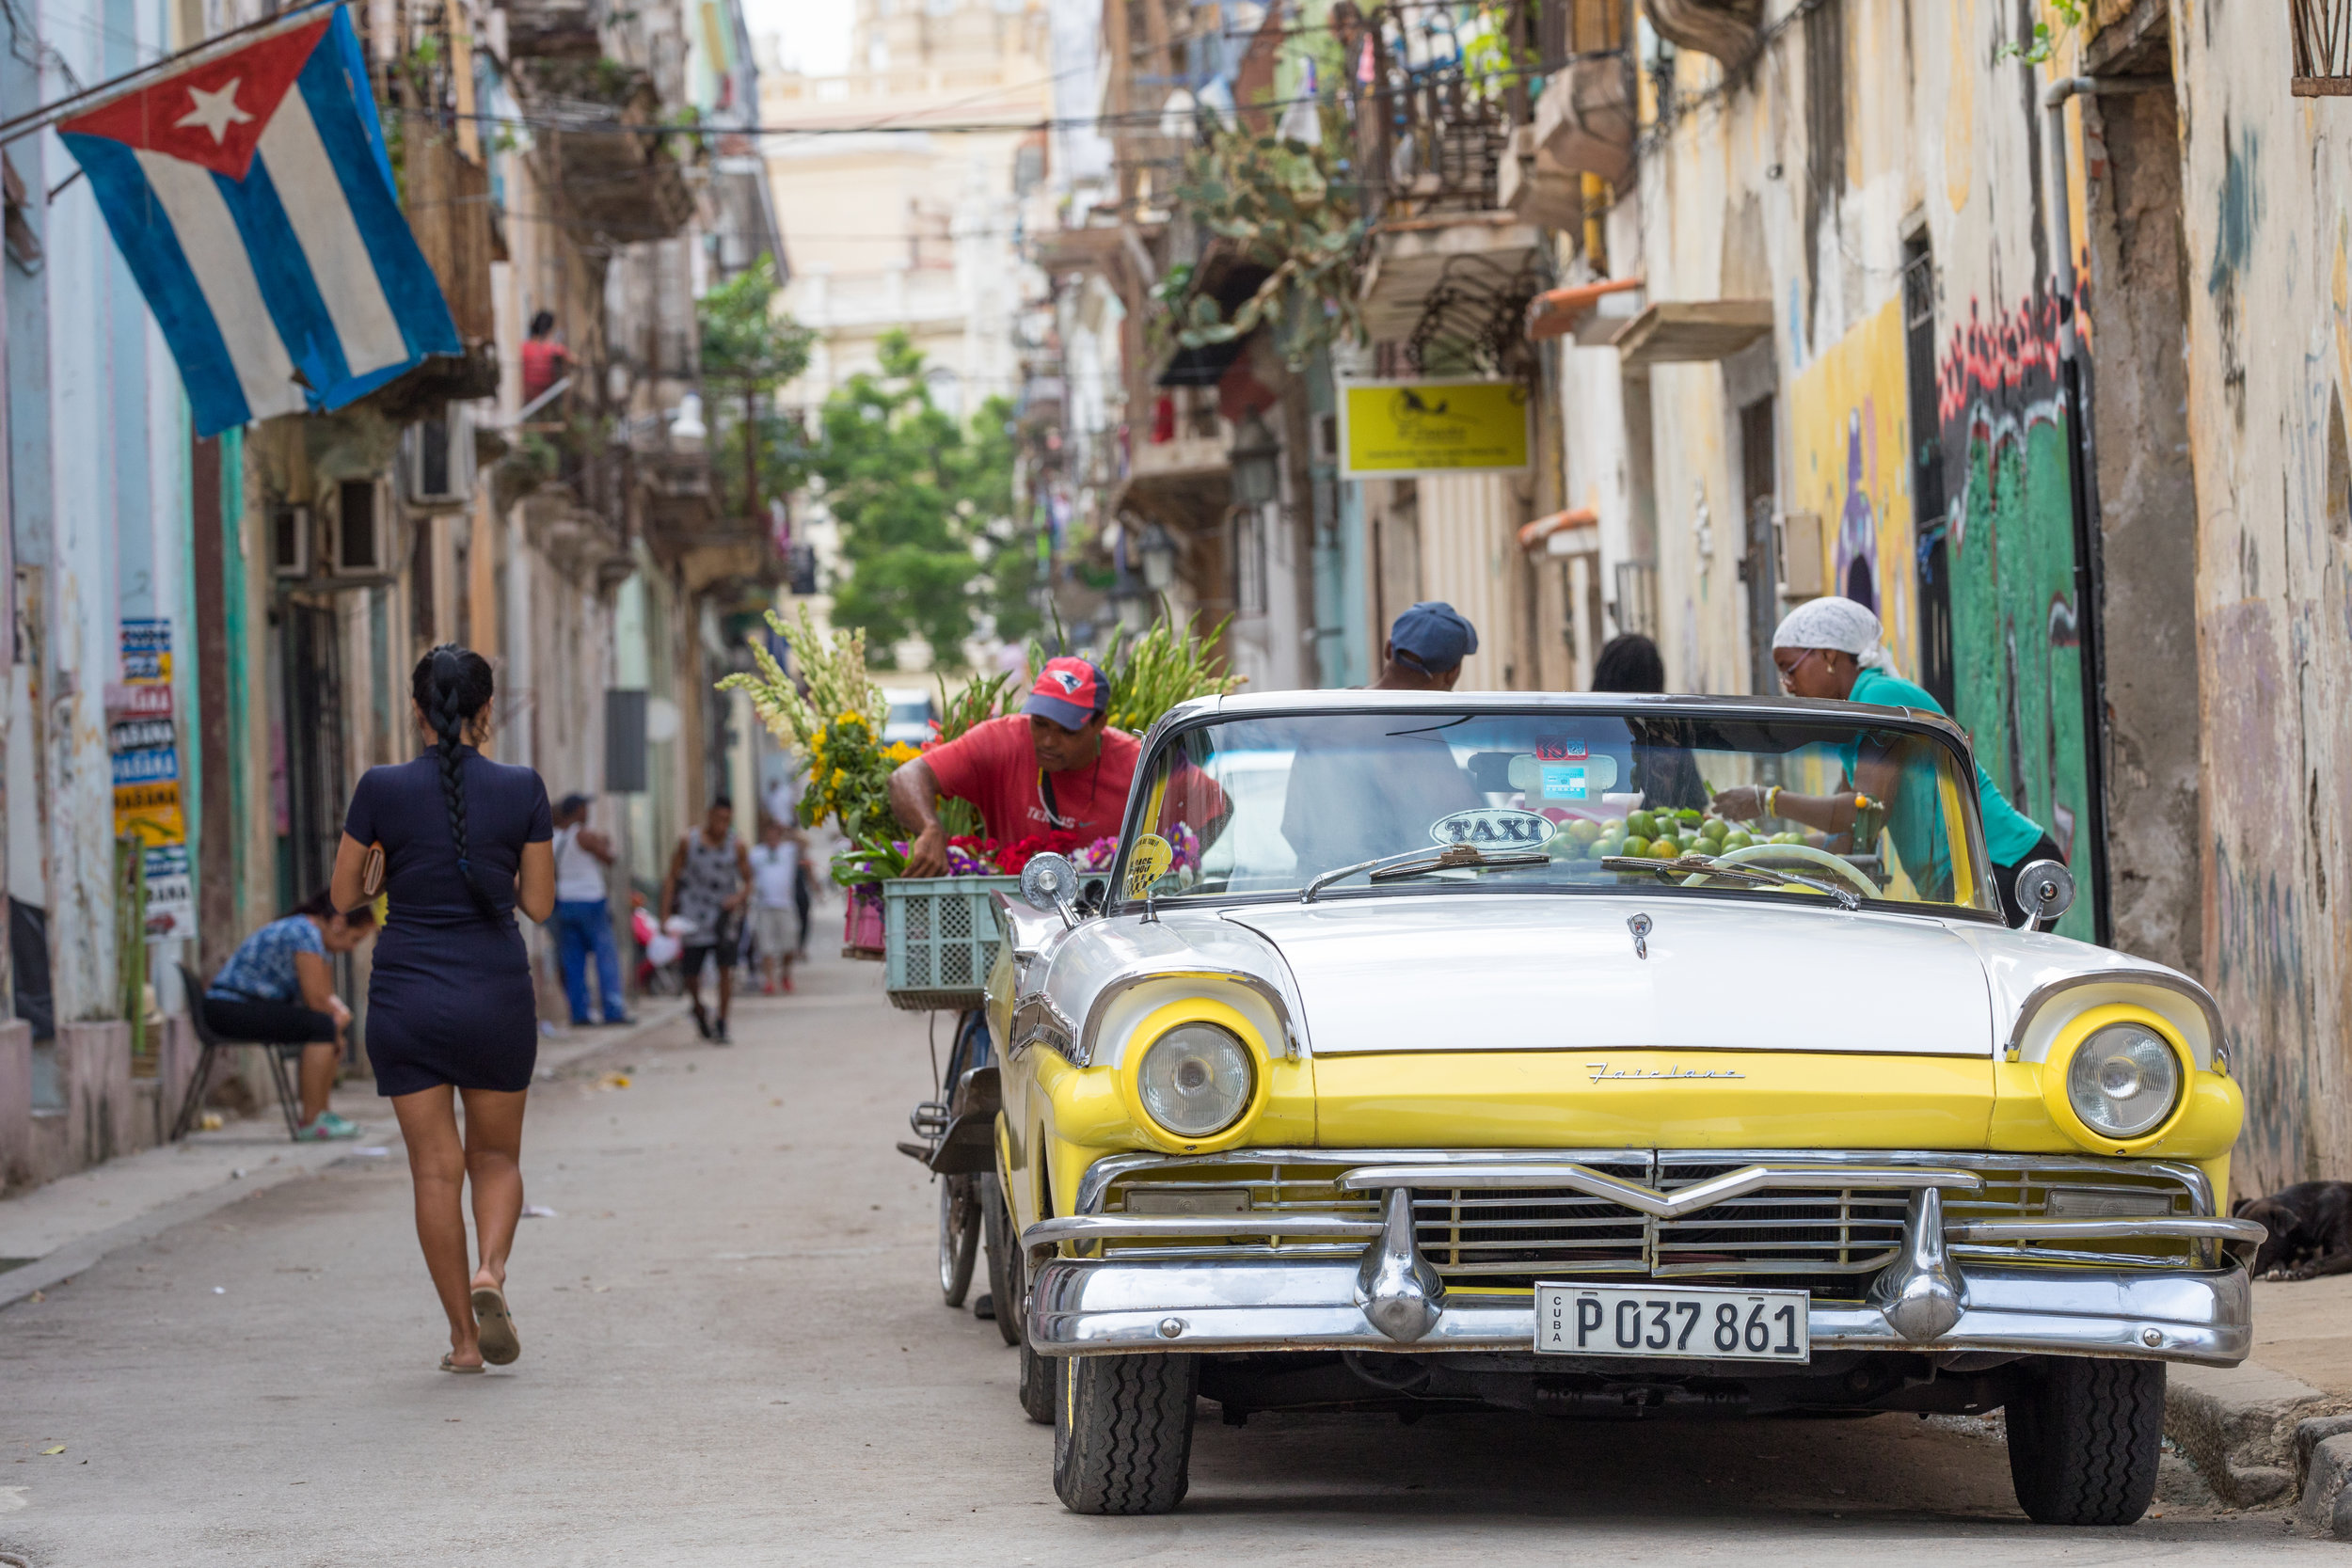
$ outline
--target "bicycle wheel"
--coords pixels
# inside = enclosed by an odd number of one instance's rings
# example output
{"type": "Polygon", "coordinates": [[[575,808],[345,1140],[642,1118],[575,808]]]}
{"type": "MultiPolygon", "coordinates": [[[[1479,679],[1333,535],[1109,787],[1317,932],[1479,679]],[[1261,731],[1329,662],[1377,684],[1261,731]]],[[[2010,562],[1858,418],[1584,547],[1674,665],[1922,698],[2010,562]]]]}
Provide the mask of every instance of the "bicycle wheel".
{"type": "Polygon", "coordinates": [[[940,1201],[939,1264],[940,1281],[946,1305],[951,1307],[963,1307],[975,1266],[980,1236],[981,1215],[975,1193],[975,1179],[968,1176],[951,1176],[939,1179],[940,1201]]]}

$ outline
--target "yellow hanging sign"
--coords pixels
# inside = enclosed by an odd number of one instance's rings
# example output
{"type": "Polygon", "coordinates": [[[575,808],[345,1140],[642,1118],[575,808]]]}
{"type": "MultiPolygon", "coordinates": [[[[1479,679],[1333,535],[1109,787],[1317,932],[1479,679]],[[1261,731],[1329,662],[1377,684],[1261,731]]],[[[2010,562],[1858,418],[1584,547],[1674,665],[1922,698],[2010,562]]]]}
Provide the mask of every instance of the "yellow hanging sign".
{"type": "Polygon", "coordinates": [[[1343,381],[1340,386],[1341,476],[1350,478],[1525,471],[1530,466],[1530,401],[1528,388],[1514,380],[1343,381]]]}

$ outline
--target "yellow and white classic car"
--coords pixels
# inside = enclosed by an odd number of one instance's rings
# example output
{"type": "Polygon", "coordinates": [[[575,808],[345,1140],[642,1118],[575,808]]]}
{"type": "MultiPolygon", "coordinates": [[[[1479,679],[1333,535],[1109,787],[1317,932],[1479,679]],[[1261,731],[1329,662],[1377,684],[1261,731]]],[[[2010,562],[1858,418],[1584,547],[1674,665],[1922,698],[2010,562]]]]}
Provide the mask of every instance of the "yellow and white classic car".
{"type": "MultiPolygon", "coordinates": [[[[1237,1421],[1257,1411],[1499,1407],[1570,1416],[2003,1410],[2018,1500],[2043,1523],[2124,1524],[2141,1514],[2155,1485],[2167,1362],[2237,1363],[2249,1351],[2251,1224],[2226,1216],[2228,1158],[2244,1113],[2211,997],[2177,972],[2004,920],[1978,824],[1977,772],[1960,731],[1932,713],[1793,700],[1363,692],[1209,698],[1174,709],[1148,736],[1116,867],[1090,884],[1054,856],[1031,863],[990,986],[989,1022],[1001,1050],[996,1148],[1001,1311],[1019,1311],[1024,1405],[1056,1429],[1056,1490],[1077,1513],[1161,1513],[1183,1499],[1197,1401],[1237,1421]],[[1797,795],[1839,832],[1709,815],[1797,795]]],[[[2020,881],[2038,928],[2073,895],[2062,866],[2038,862],[2020,881]]]]}

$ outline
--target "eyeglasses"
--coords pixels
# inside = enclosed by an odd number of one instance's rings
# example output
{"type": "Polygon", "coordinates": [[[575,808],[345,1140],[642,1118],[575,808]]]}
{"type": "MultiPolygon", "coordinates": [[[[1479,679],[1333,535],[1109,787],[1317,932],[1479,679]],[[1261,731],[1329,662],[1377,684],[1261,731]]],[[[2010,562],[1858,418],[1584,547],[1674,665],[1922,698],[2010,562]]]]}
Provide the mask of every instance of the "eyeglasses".
{"type": "Polygon", "coordinates": [[[1792,664],[1779,669],[1779,680],[1784,691],[1793,691],[1793,684],[1796,674],[1810,658],[1820,653],[1820,649],[1808,649],[1792,664]]]}

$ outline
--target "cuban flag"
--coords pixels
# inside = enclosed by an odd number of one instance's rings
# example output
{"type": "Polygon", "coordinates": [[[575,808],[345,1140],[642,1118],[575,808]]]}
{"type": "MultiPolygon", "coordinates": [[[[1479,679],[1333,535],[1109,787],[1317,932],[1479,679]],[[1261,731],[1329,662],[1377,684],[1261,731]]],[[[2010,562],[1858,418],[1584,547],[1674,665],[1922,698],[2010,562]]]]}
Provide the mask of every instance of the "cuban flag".
{"type": "Polygon", "coordinates": [[[57,125],[59,135],[87,173],[109,227],[177,358],[201,436],[275,415],[337,408],[391,380],[429,355],[463,352],[439,287],[402,214],[359,42],[341,7],[259,35],[253,42],[119,95],[57,125]]]}

